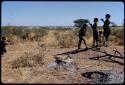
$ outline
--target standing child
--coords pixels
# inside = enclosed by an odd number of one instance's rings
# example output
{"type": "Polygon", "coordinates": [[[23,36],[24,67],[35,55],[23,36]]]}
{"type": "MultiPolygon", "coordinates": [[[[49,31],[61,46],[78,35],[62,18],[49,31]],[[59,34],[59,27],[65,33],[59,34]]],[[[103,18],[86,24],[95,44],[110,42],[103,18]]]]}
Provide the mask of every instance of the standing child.
{"type": "Polygon", "coordinates": [[[5,49],[6,45],[6,38],[4,37],[3,36],[1,41],[0,42],[1,46],[0,49],[1,47],[0,53],[1,55],[5,53],[6,51],[6,47],[5,49]]]}
{"type": "Polygon", "coordinates": [[[86,27],[87,29],[87,24],[83,24],[80,29],[79,34],[79,40],[78,45],[78,49],[80,49],[81,44],[82,40],[83,40],[86,47],[87,48],[88,48],[86,44],[86,42],[84,38],[85,34],[86,36],[86,29],[87,31],[86,27]]]}
{"type": "Polygon", "coordinates": [[[105,40],[106,38],[105,46],[108,46],[108,40],[110,33],[110,26],[109,28],[110,23],[109,18],[110,20],[110,14],[106,14],[105,16],[106,20],[104,22],[104,19],[102,19],[100,20],[104,23],[103,27],[104,33],[105,40]]]}
{"type": "Polygon", "coordinates": [[[94,18],[94,24],[92,25],[89,21],[89,23],[92,28],[93,32],[93,46],[99,47],[98,46],[98,31],[97,26],[98,18],[94,18]]]}
{"type": "Polygon", "coordinates": [[[103,44],[103,31],[99,31],[99,46],[100,48],[103,44]]]}

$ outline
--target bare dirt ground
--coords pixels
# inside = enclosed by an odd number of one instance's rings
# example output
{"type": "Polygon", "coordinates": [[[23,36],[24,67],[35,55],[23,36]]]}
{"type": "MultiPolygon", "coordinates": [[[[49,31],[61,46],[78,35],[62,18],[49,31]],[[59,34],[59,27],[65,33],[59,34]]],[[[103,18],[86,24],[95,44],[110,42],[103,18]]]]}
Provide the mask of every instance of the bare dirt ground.
{"type": "Polygon", "coordinates": [[[86,50],[84,48],[78,51],[74,50],[77,49],[76,47],[72,48],[55,48],[47,47],[45,50],[45,54],[44,65],[39,65],[28,67],[26,67],[12,68],[12,64],[11,63],[16,59],[20,58],[25,52],[29,52],[33,54],[37,53],[38,52],[37,43],[35,42],[23,42],[25,43],[21,43],[7,46],[7,53],[4,54],[1,58],[1,66],[2,66],[1,70],[2,70],[1,74],[2,82],[5,83],[49,83],[71,83],[69,84],[78,83],[82,83],[86,84],[91,83],[123,83],[124,81],[124,46],[117,46],[101,47],[97,49],[93,48],[92,49],[90,48],[86,50]],[[65,56],[70,55],[72,58],[76,63],[78,67],[78,70],[74,72],[67,71],[62,69],[58,70],[51,70],[47,68],[48,65],[54,61],[54,55],[65,57],[65,56]],[[104,80],[97,80],[100,75],[101,75],[106,78],[107,78],[106,75],[110,75],[110,79],[104,80]],[[117,49],[121,54],[121,55],[117,53],[114,56],[114,52],[113,49],[117,49]],[[111,55],[113,55],[111,58],[107,58],[111,55]]]}

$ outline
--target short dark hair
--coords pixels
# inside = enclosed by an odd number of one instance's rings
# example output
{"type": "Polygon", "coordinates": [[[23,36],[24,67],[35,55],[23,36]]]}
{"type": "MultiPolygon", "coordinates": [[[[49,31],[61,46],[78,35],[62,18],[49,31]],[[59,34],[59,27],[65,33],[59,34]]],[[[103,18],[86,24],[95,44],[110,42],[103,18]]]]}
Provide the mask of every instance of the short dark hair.
{"type": "Polygon", "coordinates": [[[105,16],[106,18],[110,18],[110,14],[106,14],[105,16]]]}
{"type": "Polygon", "coordinates": [[[97,22],[98,20],[98,18],[94,18],[94,22],[97,22]]]}
{"type": "Polygon", "coordinates": [[[6,40],[6,38],[4,37],[2,37],[2,40],[6,40]]]}
{"type": "Polygon", "coordinates": [[[89,26],[87,24],[83,24],[82,26],[83,28],[89,26]]]}
{"type": "Polygon", "coordinates": [[[102,34],[104,32],[100,31],[99,30],[99,34],[102,34]]]}

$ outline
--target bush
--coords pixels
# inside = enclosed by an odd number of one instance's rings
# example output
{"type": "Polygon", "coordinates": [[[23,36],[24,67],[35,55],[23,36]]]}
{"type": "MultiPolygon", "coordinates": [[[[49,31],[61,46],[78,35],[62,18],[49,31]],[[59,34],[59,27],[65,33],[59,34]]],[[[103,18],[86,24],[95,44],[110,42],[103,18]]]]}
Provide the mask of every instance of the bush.
{"type": "Polygon", "coordinates": [[[111,42],[116,44],[119,45],[124,45],[124,28],[112,28],[111,31],[111,36],[109,37],[111,42]]]}
{"type": "Polygon", "coordinates": [[[37,28],[29,29],[25,27],[20,26],[22,27],[7,26],[3,26],[1,30],[2,32],[2,36],[4,36],[10,39],[11,38],[14,36],[18,36],[17,37],[22,39],[25,40],[34,40],[38,41],[41,40],[42,37],[46,35],[47,35],[47,31],[48,29],[47,28],[43,28],[35,29],[37,28]]]}
{"type": "Polygon", "coordinates": [[[77,38],[72,31],[65,31],[63,32],[58,35],[56,35],[58,41],[58,45],[61,47],[65,48],[77,46],[77,38]]]}
{"type": "Polygon", "coordinates": [[[17,59],[13,61],[11,65],[13,69],[14,68],[27,67],[32,67],[38,65],[43,65],[44,64],[43,59],[43,57],[38,54],[36,55],[34,55],[30,53],[24,53],[26,54],[17,59]]]}

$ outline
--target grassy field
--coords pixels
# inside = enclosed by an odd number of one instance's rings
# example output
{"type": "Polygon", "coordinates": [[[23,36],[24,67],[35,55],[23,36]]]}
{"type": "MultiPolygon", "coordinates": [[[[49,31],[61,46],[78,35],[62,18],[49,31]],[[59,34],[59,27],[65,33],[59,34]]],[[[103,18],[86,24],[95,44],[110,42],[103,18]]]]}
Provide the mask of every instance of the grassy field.
{"type": "MultiPolygon", "coordinates": [[[[97,49],[92,49],[84,50],[84,45],[80,46],[83,48],[81,51],[76,52],[78,41],[78,37],[77,35],[78,29],[73,30],[69,29],[51,29],[47,28],[35,29],[36,28],[31,29],[27,29],[23,27],[18,28],[16,27],[2,27],[2,36],[6,36],[8,38],[6,39],[13,43],[8,45],[7,44],[6,50],[7,48],[7,53],[4,54],[1,58],[1,78],[3,83],[38,83],[36,84],[52,83],[65,84],[63,83],[72,84],[78,83],[81,84],[95,83],[100,84],[119,83],[123,83],[124,81],[124,75],[123,77],[124,71],[124,28],[120,28],[114,27],[111,28],[110,43],[109,47],[101,47],[97,49]],[[56,56],[64,58],[68,56],[66,55],[70,55],[75,62],[79,69],[72,72],[61,68],[57,70],[56,69],[50,70],[52,69],[48,69],[48,65],[54,61],[54,60],[55,54],[56,56]],[[104,73],[112,75],[110,81],[96,82],[98,78],[98,75],[92,75],[93,79],[89,79],[83,76],[82,74],[89,72],[96,72],[104,73]],[[117,49],[121,54],[121,55],[117,54],[117,52],[115,56],[113,49],[117,49]],[[107,54],[114,55],[109,60],[107,54]],[[105,51],[106,53],[103,52],[105,51]],[[61,55],[56,55],[59,54],[61,55]]],[[[87,44],[91,49],[92,43],[92,33],[91,29],[88,29],[86,38],[87,44]]]]}

